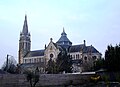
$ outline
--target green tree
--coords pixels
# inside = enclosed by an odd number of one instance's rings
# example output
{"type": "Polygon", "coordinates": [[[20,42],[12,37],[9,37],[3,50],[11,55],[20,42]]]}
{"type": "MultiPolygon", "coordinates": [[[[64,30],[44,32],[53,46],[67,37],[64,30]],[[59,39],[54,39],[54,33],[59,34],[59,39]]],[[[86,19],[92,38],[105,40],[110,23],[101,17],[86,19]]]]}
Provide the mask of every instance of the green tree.
{"type": "Polygon", "coordinates": [[[56,65],[58,73],[61,72],[65,71],[65,73],[71,73],[72,71],[72,58],[70,58],[70,54],[69,56],[66,51],[62,51],[64,52],[59,53],[58,58],[56,60],[56,65]]]}
{"type": "Polygon", "coordinates": [[[56,68],[55,70],[56,65],[54,61],[54,59],[53,61],[51,57],[50,60],[48,62],[46,70],[47,74],[52,74],[56,73],[56,68]]]}
{"type": "Polygon", "coordinates": [[[114,48],[112,45],[109,45],[107,48],[106,52],[105,53],[105,61],[106,69],[109,71],[120,71],[120,64],[119,66],[120,62],[120,45],[116,45],[114,48]]]}
{"type": "Polygon", "coordinates": [[[49,74],[56,74],[61,72],[61,74],[64,70],[66,74],[67,73],[71,73],[72,71],[72,58],[70,58],[70,55],[67,55],[67,52],[63,51],[59,53],[57,58],[56,61],[52,60],[52,58],[49,59],[51,60],[49,60],[47,65],[46,72],[49,74]]]}
{"type": "Polygon", "coordinates": [[[94,69],[95,71],[100,69],[105,68],[105,62],[104,58],[100,59],[99,59],[95,61],[94,62],[94,69]]]}

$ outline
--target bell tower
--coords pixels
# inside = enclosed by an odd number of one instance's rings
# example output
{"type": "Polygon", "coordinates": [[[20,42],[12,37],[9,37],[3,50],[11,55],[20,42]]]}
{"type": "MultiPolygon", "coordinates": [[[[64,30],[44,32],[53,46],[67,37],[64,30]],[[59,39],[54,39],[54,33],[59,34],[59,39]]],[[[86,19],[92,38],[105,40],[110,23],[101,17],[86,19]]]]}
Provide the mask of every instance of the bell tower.
{"type": "Polygon", "coordinates": [[[23,29],[21,33],[20,32],[19,46],[19,56],[18,54],[19,60],[18,59],[20,65],[21,64],[23,63],[23,59],[27,52],[28,53],[30,50],[31,46],[30,33],[28,31],[27,19],[27,15],[25,15],[25,21],[24,19],[23,29]]]}
{"type": "Polygon", "coordinates": [[[61,33],[61,37],[60,38],[56,43],[61,46],[65,48],[67,51],[69,47],[72,46],[72,42],[67,38],[67,33],[66,35],[65,30],[63,26],[63,32],[61,33]]]}

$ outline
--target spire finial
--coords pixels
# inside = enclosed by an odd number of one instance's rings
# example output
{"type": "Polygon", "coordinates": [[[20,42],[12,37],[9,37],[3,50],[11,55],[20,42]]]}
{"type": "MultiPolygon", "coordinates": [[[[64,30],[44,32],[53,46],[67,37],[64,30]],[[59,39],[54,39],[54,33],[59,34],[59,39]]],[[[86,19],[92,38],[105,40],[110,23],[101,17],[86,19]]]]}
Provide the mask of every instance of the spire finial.
{"type": "Polygon", "coordinates": [[[50,39],[51,43],[53,39],[51,37],[50,39]]]}
{"type": "Polygon", "coordinates": [[[25,20],[27,20],[27,15],[25,13],[25,20]]]}
{"type": "Polygon", "coordinates": [[[64,26],[63,28],[63,32],[65,32],[64,26]]]}
{"type": "Polygon", "coordinates": [[[68,35],[67,34],[66,35],[65,30],[63,26],[63,31],[61,35],[64,36],[68,35]]]}

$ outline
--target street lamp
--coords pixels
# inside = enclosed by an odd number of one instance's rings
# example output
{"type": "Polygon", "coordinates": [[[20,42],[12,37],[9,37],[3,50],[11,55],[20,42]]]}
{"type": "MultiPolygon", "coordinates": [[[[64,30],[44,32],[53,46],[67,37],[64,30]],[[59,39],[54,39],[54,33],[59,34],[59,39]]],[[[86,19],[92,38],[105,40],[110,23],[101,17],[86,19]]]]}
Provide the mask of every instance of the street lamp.
{"type": "Polygon", "coordinates": [[[9,56],[13,57],[14,56],[10,55],[7,54],[6,66],[6,72],[8,70],[8,66],[9,62],[8,58],[9,56]]]}

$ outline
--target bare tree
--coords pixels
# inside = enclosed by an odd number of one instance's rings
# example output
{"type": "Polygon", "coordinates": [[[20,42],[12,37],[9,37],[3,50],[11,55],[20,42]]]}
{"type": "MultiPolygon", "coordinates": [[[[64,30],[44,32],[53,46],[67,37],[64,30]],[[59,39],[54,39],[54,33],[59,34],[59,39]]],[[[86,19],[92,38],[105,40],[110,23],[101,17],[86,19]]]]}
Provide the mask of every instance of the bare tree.
{"type": "Polygon", "coordinates": [[[37,83],[39,80],[39,71],[38,66],[35,71],[36,72],[32,72],[30,71],[26,72],[26,76],[27,80],[30,84],[31,87],[35,87],[37,83]]]}
{"type": "Polygon", "coordinates": [[[2,69],[4,71],[6,71],[10,73],[15,73],[16,71],[16,67],[17,63],[13,56],[9,55],[8,54],[6,60],[2,66],[1,70],[2,69]]]}

